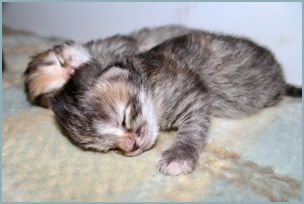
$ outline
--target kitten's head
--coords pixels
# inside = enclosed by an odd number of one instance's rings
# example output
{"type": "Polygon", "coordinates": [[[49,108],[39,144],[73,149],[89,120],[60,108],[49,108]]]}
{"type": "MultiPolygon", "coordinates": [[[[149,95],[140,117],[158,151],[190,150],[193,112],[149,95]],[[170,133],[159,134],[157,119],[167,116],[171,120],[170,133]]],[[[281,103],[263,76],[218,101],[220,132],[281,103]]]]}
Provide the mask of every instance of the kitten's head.
{"type": "Polygon", "coordinates": [[[54,111],[57,119],[62,128],[73,141],[84,148],[102,151],[107,151],[113,149],[118,149],[125,155],[131,156],[136,155],[152,147],[156,140],[158,133],[158,126],[153,103],[151,96],[145,85],[143,80],[140,75],[131,69],[127,69],[116,66],[112,66],[102,70],[97,61],[92,61],[86,64],[78,71],[60,92],[56,95],[52,101],[52,108],[54,111]]]}
{"type": "Polygon", "coordinates": [[[25,80],[25,87],[28,98],[31,102],[38,104],[45,107],[49,107],[49,98],[64,85],[74,72],[74,70],[78,67],[83,63],[89,60],[90,56],[88,51],[81,45],[74,43],[70,41],[63,44],[54,46],[54,47],[36,55],[32,57],[32,59],[29,63],[24,74],[25,80]]]}

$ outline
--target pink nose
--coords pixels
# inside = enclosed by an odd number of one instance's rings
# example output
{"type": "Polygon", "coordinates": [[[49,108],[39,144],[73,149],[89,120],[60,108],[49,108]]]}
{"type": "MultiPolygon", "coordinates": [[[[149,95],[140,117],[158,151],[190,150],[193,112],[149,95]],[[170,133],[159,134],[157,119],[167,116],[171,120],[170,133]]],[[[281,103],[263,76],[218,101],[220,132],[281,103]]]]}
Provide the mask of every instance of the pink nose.
{"type": "Polygon", "coordinates": [[[122,137],[120,139],[119,137],[118,146],[122,151],[127,152],[131,152],[135,151],[140,148],[139,147],[137,143],[136,144],[135,136],[137,135],[133,134],[127,134],[122,137]]]}

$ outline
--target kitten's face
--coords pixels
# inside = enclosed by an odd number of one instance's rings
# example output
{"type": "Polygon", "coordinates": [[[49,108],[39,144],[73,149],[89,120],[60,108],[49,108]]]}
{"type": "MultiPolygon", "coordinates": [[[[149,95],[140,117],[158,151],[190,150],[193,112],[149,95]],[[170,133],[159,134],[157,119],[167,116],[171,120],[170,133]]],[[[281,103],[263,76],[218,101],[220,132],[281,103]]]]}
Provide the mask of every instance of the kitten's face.
{"type": "Polygon", "coordinates": [[[92,90],[88,92],[87,98],[88,97],[91,105],[96,113],[96,117],[93,121],[93,127],[97,133],[97,135],[108,142],[97,143],[88,145],[87,147],[103,150],[108,144],[113,149],[119,149],[124,155],[133,156],[138,154],[152,147],[156,140],[158,132],[158,127],[153,103],[151,98],[144,89],[135,85],[127,79],[128,72],[112,66],[110,73],[106,73],[99,78],[92,90]]]}
{"type": "Polygon", "coordinates": [[[53,94],[57,90],[61,88],[74,73],[75,69],[85,62],[89,60],[90,57],[88,52],[85,48],[80,45],[70,42],[61,45],[55,46],[51,49],[48,50],[33,57],[32,61],[29,64],[27,69],[25,73],[25,84],[29,97],[31,101],[39,103],[43,106],[48,107],[48,97],[53,94]]]}
{"type": "Polygon", "coordinates": [[[131,156],[137,155],[146,150],[152,147],[156,140],[158,133],[158,124],[153,102],[151,97],[138,74],[131,73],[129,70],[116,67],[111,67],[104,72],[97,61],[92,60],[82,66],[63,88],[52,100],[52,108],[59,123],[65,132],[73,142],[86,149],[93,149],[104,152],[110,150],[120,150],[124,155],[131,156]]]}

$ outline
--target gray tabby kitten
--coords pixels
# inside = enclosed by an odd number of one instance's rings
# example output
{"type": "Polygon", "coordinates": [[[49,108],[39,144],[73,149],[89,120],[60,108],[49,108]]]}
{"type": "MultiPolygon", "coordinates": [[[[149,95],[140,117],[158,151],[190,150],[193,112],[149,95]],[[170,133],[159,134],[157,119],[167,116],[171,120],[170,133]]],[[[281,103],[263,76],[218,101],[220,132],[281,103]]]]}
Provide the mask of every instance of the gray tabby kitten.
{"type": "Polygon", "coordinates": [[[262,109],[277,104],[284,95],[301,96],[301,89],[289,85],[285,82],[281,68],[279,64],[268,50],[246,39],[198,31],[194,31],[189,34],[168,40],[146,52],[123,59],[118,57],[117,61],[106,65],[93,58],[87,61],[77,69],[75,74],[51,100],[51,106],[58,122],[64,131],[74,143],[85,149],[93,149],[101,151],[118,150],[128,156],[137,155],[149,149],[154,145],[160,130],[178,129],[177,136],[172,145],[163,152],[158,164],[159,170],[165,174],[176,175],[188,173],[194,170],[201,152],[206,144],[206,140],[212,116],[231,118],[242,118],[256,113],[262,109]]]}
{"type": "Polygon", "coordinates": [[[49,107],[49,100],[68,80],[74,73],[77,68],[83,63],[92,58],[96,59],[105,66],[110,64],[114,61],[123,59],[129,56],[137,54],[141,52],[146,51],[158,44],[168,39],[189,33],[192,30],[182,26],[170,25],[172,26],[164,26],[153,28],[145,28],[127,35],[117,35],[107,38],[93,41],[83,44],[75,43],[70,41],[63,44],[54,46],[54,47],[36,55],[32,59],[29,63],[24,75],[25,79],[25,89],[29,100],[34,103],[45,107],[49,107]]]}

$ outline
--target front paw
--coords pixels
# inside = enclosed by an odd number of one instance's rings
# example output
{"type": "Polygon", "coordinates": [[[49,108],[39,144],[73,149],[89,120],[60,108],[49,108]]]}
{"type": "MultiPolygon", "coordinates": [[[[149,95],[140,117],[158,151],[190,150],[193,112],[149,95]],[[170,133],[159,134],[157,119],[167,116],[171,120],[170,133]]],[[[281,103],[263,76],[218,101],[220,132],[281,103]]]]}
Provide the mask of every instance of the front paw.
{"type": "Polygon", "coordinates": [[[172,149],[164,152],[163,153],[157,164],[158,166],[159,171],[163,173],[168,175],[175,176],[182,174],[186,174],[192,172],[195,168],[197,161],[197,157],[192,154],[187,153],[189,152],[184,152],[180,150],[176,150],[172,149]]]}

